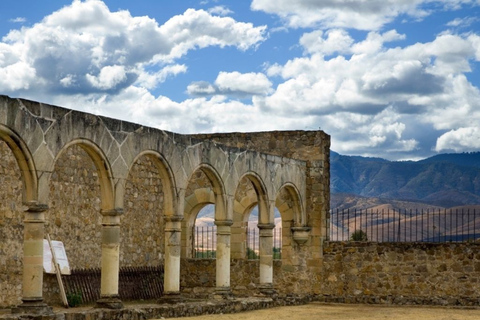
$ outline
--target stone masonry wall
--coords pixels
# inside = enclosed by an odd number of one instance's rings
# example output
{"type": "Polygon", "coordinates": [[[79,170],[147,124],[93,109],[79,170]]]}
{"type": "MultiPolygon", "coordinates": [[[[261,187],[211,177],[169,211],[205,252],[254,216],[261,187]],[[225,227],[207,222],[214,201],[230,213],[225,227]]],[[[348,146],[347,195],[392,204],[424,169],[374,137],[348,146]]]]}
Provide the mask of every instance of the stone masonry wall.
{"type": "MultiPolygon", "coordinates": [[[[49,209],[45,212],[46,220],[45,232],[50,235],[51,239],[63,242],[69,262],[70,268],[74,269],[87,268],[99,268],[101,263],[101,234],[100,191],[97,170],[89,155],[77,144],[66,149],[64,153],[57,159],[50,181],[50,198],[49,209]]],[[[59,286],[55,274],[44,274],[44,300],[50,304],[60,304],[59,286]]]]}
{"type": "Polygon", "coordinates": [[[100,187],[96,167],[87,153],[80,147],[75,145],[68,148],[57,160],[50,182],[50,199],[49,208],[46,212],[46,233],[50,234],[52,240],[63,241],[71,268],[100,268],[101,244],[101,225],[102,217],[100,211],[100,187]],[[81,242],[81,249],[78,247],[81,242]]]}
{"type": "Polygon", "coordinates": [[[306,196],[304,200],[306,215],[306,225],[312,228],[309,240],[305,246],[294,245],[294,256],[290,264],[283,263],[281,273],[277,274],[277,280],[283,278],[282,282],[287,283],[288,280],[303,277],[307,280],[303,292],[319,293],[321,289],[319,275],[321,271],[322,244],[328,234],[327,226],[329,222],[330,184],[330,166],[329,162],[330,144],[330,137],[322,131],[275,131],[271,132],[201,134],[192,136],[201,139],[208,139],[228,146],[253,150],[279,156],[302,160],[307,162],[306,182],[306,196]]]}
{"type": "MultiPolygon", "coordinates": [[[[215,289],[216,263],[215,259],[182,259],[181,264],[181,287],[182,294],[194,297],[204,297],[214,293],[215,289]]],[[[258,288],[259,278],[259,260],[231,259],[231,292],[237,296],[253,296],[259,294],[258,288]]],[[[274,273],[279,271],[280,261],[274,261],[274,273]]]]}
{"type": "Polygon", "coordinates": [[[321,131],[269,131],[271,132],[235,133],[222,133],[200,134],[192,135],[192,137],[211,140],[232,147],[248,149],[284,157],[302,160],[307,160],[314,161],[328,159],[325,157],[329,152],[329,136],[321,131]]]}
{"type": "MultiPolygon", "coordinates": [[[[216,261],[213,259],[182,259],[181,266],[181,288],[182,294],[198,298],[206,296],[215,292],[215,279],[216,261]]],[[[231,264],[231,289],[233,294],[237,296],[254,296],[259,294],[259,260],[232,259],[231,264]]],[[[274,276],[273,277],[274,287],[278,294],[283,295],[287,295],[293,292],[299,295],[310,295],[313,293],[304,289],[309,287],[312,280],[304,270],[294,270],[297,272],[285,272],[280,260],[274,260],[273,267],[274,276]]]]}
{"type": "Polygon", "coordinates": [[[124,199],[124,214],[121,218],[120,266],[157,266],[163,262],[164,244],[163,186],[159,171],[154,159],[149,156],[142,156],[135,163],[130,171],[125,187],[126,191],[124,199]]]}
{"type": "Polygon", "coordinates": [[[357,242],[330,242],[324,248],[322,292],[325,301],[352,303],[356,302],[367,303],[423,304],[448,305],[478,305],[480,286],[480,244],[476,243],[379,243],[357,242]]]}
{"type": "Polygon", "coordinates": [[[0,140],[0,212],[0,306],[6,306],[17,305],[20,301],[22,290],[22,270],[23,264],[22,257],[23,249],[22,245],[23,241],[23,221],[25,217],[22,208],[22,184],[20,171],[15,158],[6,143],[0,140]]]}
{"type": "MultiPolygon", "coordinates": [[[[69,262],[71,268],[99,268],[101,260],[101,232],[100,191],[96,167],[86,152],[80,146],[72,146],[58,159],[50,184],[52,198],[47,215],[47,224],[46,231],[50,233],[52,239],[58,240],[64,243],[69,262]],[[82,246],[80,250],[78,246],[80,242],[82,246]]],[[[121,218],[120,266],[156,266],[163,263],[164,243],[163,202],[163,189],[161,179],[154,159],[148,156],[143,156],[136,161],[133,166],[126,182],[124,214],[121,218]]],[[[60,305],[59,287],[55,275],[44,275],[44,300],[51,305],[60,305]]]]}
{"type": "MultiPolygon", "coordinates": [[[[229,197],[235,194],[239,178],[248,174],[258,177],[270,192],[279,191],[286,182],[290,191],[296,189],[305,206],[309,206],[309,193],[318,181],[311,181],[310,162],[317,164],[321,171],[329,165],[323,162],[328,156],[328,136],[321,132],[259,133],[240,137],[233,134],[233,139],[248,137],[244,142],[253,141],[257,150],[247,150],[187,135],[181,135],[135,124],[26,100],[0,96],[0,137],[15,152],[16,158],[4,143],[1,147],[0,180],[3,184],[0,197],[4,201],[0,205],[0,266],[2,274],[0,307],[19,304],[22,293],[22,272],[26,270],[28,278],[40,276],[37,258],[40,253],[40,232],[50,234],[51,238],[64,242],[71,268],[99,268],[101,263],[102,232],[108,228],[102,228],[102,208],[108,214],[119,215],[121,238],[120,242],[121,266],[162,263],[165,243],[164,234],[164,194],[173,197],[167,211],[175,215],[177,209],[183,209],[183,199],[178,198],[186,193],[203,198],[191,200],[200,204],[212,202],[211,186],[204,175],[219,174],[214,188],[222,188],[229,197]],[[311,159],[300,160],[285,158],[292,154],[307,154],[314,153],[311,159]],[[32,247],[23,252],[23,240],[24,232],[32,247]],[[141,154],[151,154],[152,158],[142,158],[134,163],[141,154]],[[22,257],[27,258],[28,267],[23,270],[22,257]],[[261,152],[270,148],[277,149],[276,157],[273,152],[261,152]],[[162,161],[160,172],[155,165],[155,161],[162,161]],[[322,159],[316,159],[318,143],[322,159]],[[25,221],[25,210],[29,210],[29,220],[25,221]],[[200,175],[193,171],[198,168],[204,171],[200,175]],[[161,180],[167,175],[172,178],[167,181],[161,180]],[[267,135],[269,143],[262,142],[267,135]],[[202,184],[202,190],[196,190],[202,184]]],[[[310,244],[321,243],[313,238],[318,236],[312,232],[309,243],[298,250],[297,261],[291,260],[292,265],[282,267],[286,273],[298,266],[309,266],[308,261],[315,259],[315,253],[307,249],[310,244]]],[[[58,300],[58,287],[54,275],[45,275],[42,295],[46,303],[53,304],[58,300]]],[[[300,221],[301,225],[311,224],[329,208],[322,206],[318,212],[307,210],[309,217],[300,221]]],[[[234,277],[246,278],[250,276],[249,262],[241,262],[234,277]]],[[[33,286],[25,289],[25,297],[37,297],[40,293],[39,283],[32,282],[33,286]]],[[[115,265],[114,257],[110,258],[104,271],[115,265]]],[[[328,169],[320,181],[325,184],[328,179],[328,169]]],[[[313,275],[310,269],[304,274],[313,275]]],[[[110,222],[115,223],[115,218],[111,217],[110,222]]]]}

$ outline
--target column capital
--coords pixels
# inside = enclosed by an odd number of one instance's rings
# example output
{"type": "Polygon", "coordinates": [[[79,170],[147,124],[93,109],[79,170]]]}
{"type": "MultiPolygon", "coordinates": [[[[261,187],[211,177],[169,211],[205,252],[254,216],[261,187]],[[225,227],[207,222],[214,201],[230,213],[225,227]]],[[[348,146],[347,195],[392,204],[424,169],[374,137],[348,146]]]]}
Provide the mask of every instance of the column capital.
{"type": "Polygon", "coordinates": [[[39,203],[35,201],[31,201],[31,202],[24,203],[24,207],[25,217],[24,223],[45,223],[45,219],[44,212],[48,209],[48,205],[44,204],[39,204],[39,203]]]}
{"type": "Polygon", "coordinates": [[[307,242],[309,238],[311,228],[309,227],[292,227],[291,229],[293,238],[297,244],[301,245],[307,242]]]}
{"type": "Polygon", "coordinates": [[[164,216],[164,221],[167,222],[179,222],[183,221],[184,217],[179,215],[168,215],[164,216]]]}
{"type": "Polygon", "coordinates": [[[217,226],[221,227],[224,226],[231,226],[233,225],[233,221],[231,220],[215,220],[214,224],[217,226]]]}
{"type": "Polygon", "coordinates": [[[263,224],[258,223],[260,224],[257,225],[259,229],[273,229],[275,228],[275,224],[271,223],[263,224]]]}
{"type": "Polygon", "coordinates": [[[36,201],[32,201],[24,203],[25,208],[24,209],[25,212],[36,213],[40,213],[45,211],[49,209],[48,205],[39,203],[36,201]]]}
{"type": "Polygon", "coordinates": [[[104,209],[100,210],[100,213],[105,217],[114,217],[123,215],[124,211],[123,208],[116,208],[114,209],[104,209]]]}
{"type": "Polygon", "coordinates": [[[39,203],[36,201],[31,201],[27,202],[24,202],[23,205],[23,211],[28,212],[37,213],[44,212],[48,210],[48,205],[43,203],[39,203]]]}

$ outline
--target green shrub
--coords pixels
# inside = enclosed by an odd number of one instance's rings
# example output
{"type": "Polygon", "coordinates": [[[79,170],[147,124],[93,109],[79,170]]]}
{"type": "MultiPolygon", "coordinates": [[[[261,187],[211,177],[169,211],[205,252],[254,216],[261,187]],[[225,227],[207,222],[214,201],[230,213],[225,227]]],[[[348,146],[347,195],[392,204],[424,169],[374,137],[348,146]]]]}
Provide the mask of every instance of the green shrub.
{"type": "Polygon", "coordinates": [[[364,230],[358,229],[360,230],[356,230],[352,233],[351,238],[352,241],[368,241],[368,238],[366,232],[362,231],[364,230]]]}
{"type": "Polygon", "coordinates": [[[255,259],[253,260],[259,259],[259,255],[252,249],[249,247],[247,247],[247,259],[255,259]]]}
{"type": "Polygon", "coordinates": [[[82,302],[82,294],[80,293],[68,293],[66,296],[69,307],[74,307],[79,306],[82,302]]]}

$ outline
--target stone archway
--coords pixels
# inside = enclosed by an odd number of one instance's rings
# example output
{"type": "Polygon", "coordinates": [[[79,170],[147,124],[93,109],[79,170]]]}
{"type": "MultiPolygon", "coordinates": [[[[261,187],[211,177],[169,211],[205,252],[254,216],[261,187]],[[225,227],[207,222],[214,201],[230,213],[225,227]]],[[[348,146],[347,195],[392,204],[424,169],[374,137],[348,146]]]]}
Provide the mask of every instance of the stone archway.
{"type": "Polygon", "coordinates": [[[165,217],[165,192],[169,192],[169,190],[164,190],[164,184],[161,172],[162,165],[156,156],[152,154],[142,154],[136,158],[130,169],[125,183],[124,202],[124,213],[122,217],[120,262],[122,266],[157,266],[163,263],[163,257],[165,253],[165,240],[164,236],[165,226],[164,215],[165,217]]]}
{"type": "MultiPolygon", "coordinates": [[[[215,214],[215,225],[217,226],[216,249],[216,278],[215,289],[218,294],[230,294],[230,242],[232,219],[231,214],[227,210],[227,200],[224,187],[223,182],[219,175],[213,167],[207,164],[201,164],[197,169],[192,172],[192,177],[196,176],[207,182],[207,187],[210,188],[214,196],[215,214]]],[[[193,187],[193,193],[197,192],[198,187],[193,187]]],[[[189,216],[192,216],[194,211],[191,209],[189,216]]],[[[200,186],[205,188],[205,183],[200,186]]],[[[198,210],[194,215],[196,216],[198,210]]]]}
{"type": "Polygon", "coordinates": [[[198,214],[207,204],[215,205],[215,195],[211,187],[206,186],[194,189],[191,188],[191,184],[189,184],[190,190],[187,189],[185,201],[184,214],[184,219],[182,222],[182,258],[194,258],[193,251],[195,238],[194,229],[196,224],[195,222],[198,214]]]}
{"type": "Polygon", "coordinates": [[[259,287],[262,292],[269,293],[273,291],[273,244],[274,210],[268,199],[266,188],[260,177],[253,172],[248,172],[241,178],[236,192],[234,208],[234,221],[235,225],[234,236],[234,249],[238,257],[242,259],[246,259],[246,243],[247,219],[253,207],[258,206],[258,212],[259,244],[259,256],[260,260],[259,271],[259,287]]]}
{"type": "Polygon", "coordinates": [[[23,177],[16,158],[9,146],[4,140],[0,140],[0,183],[2,186],[0,189],[0,232],[2,236],[0,243],[0,281],[2,284],[2,290],[0,290],[0,308],[20,304],[22,296],[22,286],[18,285],[22,283],[23,264],[22,247],[24,237],[23,230],[25,215],[22,205],[25,194],[25,185],[23,177]]]}
{"type": "Polygon", "coordinates": [[[23,183],[22,194],[22,201],[25,203],[33,203],[38,200],[37,194],[38,182],[37,174],[33,159],[28,148],[21,138],[8,128],[0,124],[0,140],[3,140],[10,149],[14,156],[21,174],[21,178],[23,183]]]}
{"type": "Polygon", "coordinates": [[[101,267],[101,278],[100,299],[96,302],[101,306],[112,308],[118,308],[122,307],[118,294],[119,266],[119,257],[120,215],[124,212],[114,207],[114,192],[111,167],[101,149],[91,141],[84,139],[76,139],[64,145],[58,153],[52,166],[52,173],[50,181],[50,187],[53,192],[50,196],[51,215],[48,219],[54,219],[51,232],[60,240],[65,241],[66,250],[73,250],[74,243],[81,242],[84,249],[80,254],[76,254],[71,267],[101,267]],[[56,190],[55,183],[59,183],[59,193],[55,194],[56,190]],[[70,244],[69,239],[74,236],[78,239],[70,244]],[[83,225],[85,230],[78,229],[78,225],[83,225]],[[61,210],[66,207],[70,210],[61,210]]]}
{"type": "Polygon", "coordinates": [[[34,308],[45,311],[50,310],[43,302],[43,267],[42,263],[44,228],[44,212],[48,207],[44,204],[38,204],[38,177],[33,158],[25,142],[13,131],[4,125],[0,125],[0,138],[2,145],[2,165],[3,177],[13,177],[15,181],[2,180],[2,193],[6,191],[10,202],[9,210],[0,209],[2,213],[0,218],[2,226],[7,218],[13,220],[1,229],[5,235],[10,234],[12,241],[2,241],[2,245],[7,243],[11,244],[6,249],[0,251],[9,255],[14,250],[14,256],[2,258],[8,271],[1,274],[12,274],[12,270],[16,270],[10,279],[17,279],[21,276],[22,280],[15,285],[8,289],[9,281],[5,281],[6,292],[17,291],[19,288],[18,283],[22,283],[21,294],[10,295],[4,301],[11,299],[12,304],[16,304],[21,296],[22,303],[19,308],[27,310],[34,308]],[[11,227],[18,232],[7,232],[11,227]],[[19,232],[23,228],[23,241],[22,236],[19,232]],[[22,204],[26,206],[26,210],[22,209],[22,204]],[[23,243],[23,250],[19,249],[23,243]],[[19,256],[22,251],[23,255],[19,256]]]}
{"type": "Polygon", "coordinates": [[[282,260],[285,265],[291,265],[292,263],[291,259],[294,257],[294,234],[292,230],[298,230],[294,228],[303,228],[305,219],[302,214],[303,210],[302,209],[301,202],[296,189],[292,184],[285,184],[280,190],[277,195],[275,204],[280,213],[282,224],[282,260]]]}

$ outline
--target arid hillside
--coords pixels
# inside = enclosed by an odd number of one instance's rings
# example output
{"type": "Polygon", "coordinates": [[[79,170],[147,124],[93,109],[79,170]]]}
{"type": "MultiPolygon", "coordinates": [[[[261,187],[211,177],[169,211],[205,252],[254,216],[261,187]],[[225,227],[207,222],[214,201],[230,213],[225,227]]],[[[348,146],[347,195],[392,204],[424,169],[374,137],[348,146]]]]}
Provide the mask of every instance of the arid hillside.
{"type": "MultiPolygon", "coordinates": [[[[420,161],[389,161],[384,159],[342,155],[331,151],[331,191],[333,196],[340,193],[370,198],[381,198],[383,202],[392,200],[405,202],[406,201],[448,208],[458,206],[480,204],[480,153],[445,154],[439,155],[420,161]]],[[[342,196],[332,197],[331,208],[337,208],[348,200],[339,200],[342,196]]]]}

